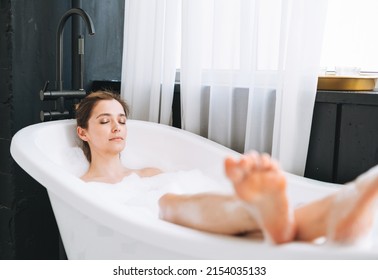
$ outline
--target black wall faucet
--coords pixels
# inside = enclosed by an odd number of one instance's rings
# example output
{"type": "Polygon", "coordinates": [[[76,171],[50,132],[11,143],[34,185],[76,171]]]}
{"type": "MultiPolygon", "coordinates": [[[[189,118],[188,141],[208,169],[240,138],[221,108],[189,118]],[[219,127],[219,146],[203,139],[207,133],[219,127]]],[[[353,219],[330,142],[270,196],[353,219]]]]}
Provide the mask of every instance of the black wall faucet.
{"type": "Polygon", "coordinates": [[[68,18],[73,15],[80,15],[86,24],[88,31],[90,35],[95,35],[95,29],[92,20],[88,14],[83,10],[79,8],[72,8],[65,13],[60,20],[57,31],[56,44],[56,73],[57,91],[63,91],[62,72],[63,50],[63,33],[65,24],[68,18]]]}
{"type": "Polygon", "coordinates": [[[56,90],[54,91],[48,90],[48,81],[46,82],[44,87],[40,92],[40,101],[53,100],[55,105],[53,110],[39,112],[41,121],[61,119],[69,117],[70,113],[65,108],[65,99],[74,99],[74,101],[87,95],[83,87],[83,63],[84,45],[83,38],[79,38],[79,54],[81,59],[79,75],[80,83],[80,88],[71,90],[63,90],[62,72],[63,56],[63,33],[65,24],[68,18],[74,15],[79,15],[85,22],[90,35],[95,35],[95,29],[92,20],[88,14],[83,10],[79,8],[72,8],[64,13],[59,22],[56,35],[56,90]]]}

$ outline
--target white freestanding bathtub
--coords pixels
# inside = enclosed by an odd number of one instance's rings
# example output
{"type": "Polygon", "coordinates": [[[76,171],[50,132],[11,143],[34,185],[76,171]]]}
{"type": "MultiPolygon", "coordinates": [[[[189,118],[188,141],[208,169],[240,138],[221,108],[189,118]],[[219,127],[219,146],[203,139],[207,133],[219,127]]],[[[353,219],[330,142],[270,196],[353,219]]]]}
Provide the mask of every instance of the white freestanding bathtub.
{"type": "MultiPolygon", "coordinates": [[[[85,170],[87,164],[82,158],[66,159],[71,150],[78,150],[79,141],[76,135],[76,124],[74,120],[63,120],[32,125],[21,130],[12,138],[11,153],[16,162],[28,173],[47,189],[68,258],[73,259],[378,259],[378,248],[376,240],[370,248],[346,247],[295,242],[277,246],[268,244],[260,240],[247,239],[242,237],[224,236],[202,232],[176,225],[160,220],[157,215],[146,215],[146,211],[138,211],[133,207],[113,201],[107,197],[91,190],[90,184],[82,182],[79,177],[85,170]]],[[[222,183],[226,180],[223,174],[223,160],[225,156],[239,154],[209,140],[176,128],[147,122],[128,120],[128,136],[126,149],[122,157],[134,165],[133,167],[152,166],[168,169],[183,170],[198,169],[222,183]]],[[[288,174],[289,187],[288,192],[291,199],[296,203],[304,202],[321,197],[335,191],[340,186],[316,181],[288,174]]]]}

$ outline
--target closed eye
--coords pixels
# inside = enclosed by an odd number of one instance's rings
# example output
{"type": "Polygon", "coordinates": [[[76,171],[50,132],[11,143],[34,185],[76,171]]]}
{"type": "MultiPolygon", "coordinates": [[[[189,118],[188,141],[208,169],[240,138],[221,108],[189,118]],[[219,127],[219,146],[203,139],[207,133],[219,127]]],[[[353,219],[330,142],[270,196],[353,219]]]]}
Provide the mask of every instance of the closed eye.
{"type": "Polygon", "coordinates": [[[125,125],[126,123],[126,119],[125,118],[121,118],[118,120],[119,124],[125,125]]]}
{"type": "Polygon", "coordinates": [[[109,123],[109,120],[100,120],[100,124],[105,124],[109,123]]]}

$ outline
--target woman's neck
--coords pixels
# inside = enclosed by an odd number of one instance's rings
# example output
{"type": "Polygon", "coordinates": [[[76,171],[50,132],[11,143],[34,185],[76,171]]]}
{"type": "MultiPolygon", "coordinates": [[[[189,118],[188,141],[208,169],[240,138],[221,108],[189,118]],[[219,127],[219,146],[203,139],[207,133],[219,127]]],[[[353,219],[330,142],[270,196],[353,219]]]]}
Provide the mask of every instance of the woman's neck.
{"type": "Polygon", "coordinates": [[[88,181],[98,181],[112,183],[118,182],[122,180],[130,171],[125,167],[123,165],[118,154],[115,156],[108,157],[100,156],[93,156],[91,161],[90,166],[86,174],[82,178],[83,180],[88,181]]]}

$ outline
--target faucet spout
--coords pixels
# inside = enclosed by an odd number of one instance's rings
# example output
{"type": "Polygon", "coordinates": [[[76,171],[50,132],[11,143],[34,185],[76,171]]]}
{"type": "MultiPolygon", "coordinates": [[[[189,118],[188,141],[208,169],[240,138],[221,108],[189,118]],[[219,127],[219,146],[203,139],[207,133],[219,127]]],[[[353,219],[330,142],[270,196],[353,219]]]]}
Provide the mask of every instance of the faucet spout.
{"type": "Polygon", "coordinates": [[[63,33],[65,24],[68,18],[73,15],[79,15],[84,21],[87,27],[89,35],[95,35],[95,29],[91,17],[83,10],[79,8],[72,8],[65,13],[60,20],[57,31],[56,44],[56,72],[57,90],[62,91],[63,87],[62,76],[62,71],[63,51],[62,53],[63,45],[63,33]]]}

